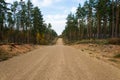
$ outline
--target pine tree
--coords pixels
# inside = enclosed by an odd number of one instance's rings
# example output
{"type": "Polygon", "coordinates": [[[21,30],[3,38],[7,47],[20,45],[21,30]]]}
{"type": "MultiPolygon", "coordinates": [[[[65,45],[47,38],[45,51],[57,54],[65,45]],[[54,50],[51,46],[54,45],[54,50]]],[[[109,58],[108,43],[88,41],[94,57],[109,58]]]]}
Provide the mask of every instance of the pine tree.
{"type": "Polygon", "coordinates": [[[3,0],[0,0],[0,41],[3,41],[4,29],[4,21],[6,18],[5,19],[5,15],[7,12],[8,8],[6,7],[7,3],[3,0]]]}

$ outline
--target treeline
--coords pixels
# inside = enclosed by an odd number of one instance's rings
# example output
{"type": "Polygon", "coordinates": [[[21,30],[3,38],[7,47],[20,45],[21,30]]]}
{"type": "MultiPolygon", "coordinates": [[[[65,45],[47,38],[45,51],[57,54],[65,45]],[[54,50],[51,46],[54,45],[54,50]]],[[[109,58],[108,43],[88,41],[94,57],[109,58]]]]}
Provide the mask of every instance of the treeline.
{"type": "Polygon", "coordinates": [[[43,19],[43,15],[41,13],[40,9],[37,7],[33,7],[33,5],[31,1],[29,0],[25,3],[25,2],[21,0],[20,2],[16,1],[12,4],[8,3],[3,0],[0,0],[0,43],[19,43],[19,44],[23,43],[42,44],[46,44],[50,42],[57,36],[56,32],[52,29],[51,30],[52,25],[50,23],[48,24],[45,23],[43,19]]]}
{"type": "Polygon", "coordinates": [[[119,38],[120,36],[120,0],[89,0],[85,2],[83,6],[81,6],[80,3],[76,11],[76,14],[74,14],[70,13],[67,18],[66,26],[64,31],[63,32],[64,39],[67,39],[69,41],[75,41],[85,39],[98,39],[115,38],[119,38]]]}

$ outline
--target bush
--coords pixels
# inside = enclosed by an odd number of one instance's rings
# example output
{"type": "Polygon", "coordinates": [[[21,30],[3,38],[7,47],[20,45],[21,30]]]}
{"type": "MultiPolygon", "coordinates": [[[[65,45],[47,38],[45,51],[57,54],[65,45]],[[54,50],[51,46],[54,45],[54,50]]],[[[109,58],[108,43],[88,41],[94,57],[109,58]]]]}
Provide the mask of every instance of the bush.
{"type": "Polygon", "coordinates": [[[120,54],[118,54],[113,57],[115,58],[120,58],[120,54]]]}
{"type": "Polygon", "coordinates": [[[12,55],[10,55],[10,54],[6,52],[1,49],[0,50],[0,61],[3,61],[8,59],[12,57],[12,55]]]}
{"type": "Polygon", "coordinates": [[[108,43],[111,44],[116,44],[120,45],[120,38],[112,38],[108,40],[108,43]]]}

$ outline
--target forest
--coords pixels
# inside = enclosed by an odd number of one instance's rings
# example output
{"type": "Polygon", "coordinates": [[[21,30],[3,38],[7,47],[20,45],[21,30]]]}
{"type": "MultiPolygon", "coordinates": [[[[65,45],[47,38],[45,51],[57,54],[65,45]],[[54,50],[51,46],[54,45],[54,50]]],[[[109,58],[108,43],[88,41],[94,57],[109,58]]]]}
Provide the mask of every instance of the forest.
{"type": "MultiPolygon", "coordinates": [[[[75,14],[72,13],[68,14],[67,19],[66,25],[65,29],[62,34],[65,40],[72,42],[82,40],[86,40],[87,38],[87,40],[106,39],[116,38],[116,39],[120,38],[120,0],[87,0],[82,7],[80,3],[78,6],[75,14]]],[[[120,43],[120,40],[119,41],[120,43]]]]}
{"type": "Polygon", "coordinates": [[[0,42],[1,44],[8,43],[25,44],[47,44],[54,40],[57,35],[57,33],[50,27],[52,27],[51,23],[47,24],[45,22],[43,18],[43,17],[42,13],[38,7],[34,7],[34,6],[30,0],[29,0],[26,2],[25,2],[22,0],[18,2],[18,1],[13,2],[13,4],[8,3],[4,0],[0,0],[0,42]]]}

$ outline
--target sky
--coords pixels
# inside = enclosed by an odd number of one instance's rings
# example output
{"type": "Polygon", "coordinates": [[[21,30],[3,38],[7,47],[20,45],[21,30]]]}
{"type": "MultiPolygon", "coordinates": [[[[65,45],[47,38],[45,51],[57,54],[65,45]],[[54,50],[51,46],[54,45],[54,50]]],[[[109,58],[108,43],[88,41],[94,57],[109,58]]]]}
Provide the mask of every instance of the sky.
{"type": "MultiPolygon", "coordinates": [[[[52,25],[52,29],[54,29],[57,33],[59,36],[65,28],[67,15],[71,12],[74,13],[75,13],[77,8],[79,4],[79,2],[82,6],[86,0],[31,0],[31,2],[32,2],[34,6],[38,6],[40,9],[42,13],[45,23],[48,23],[46,24],[51,23],[52,25]]],[[[18,1],[18,2],[21,0],[6,0],[6,2],[13,3],[14,1],[18,1]]],[[[28,1],[26,0],[22,0],[26,2],[28,1]]]]}

